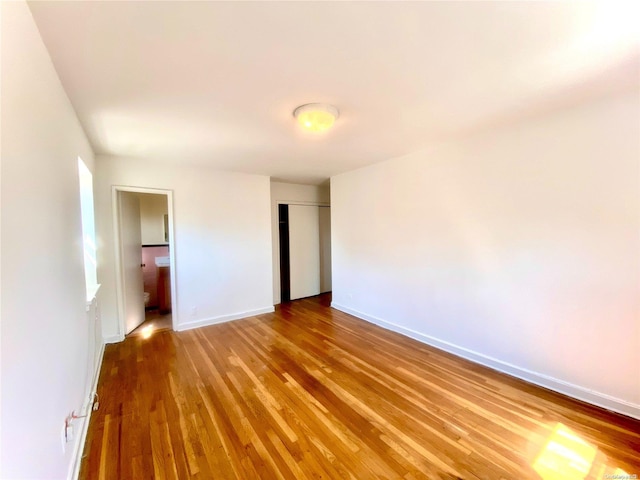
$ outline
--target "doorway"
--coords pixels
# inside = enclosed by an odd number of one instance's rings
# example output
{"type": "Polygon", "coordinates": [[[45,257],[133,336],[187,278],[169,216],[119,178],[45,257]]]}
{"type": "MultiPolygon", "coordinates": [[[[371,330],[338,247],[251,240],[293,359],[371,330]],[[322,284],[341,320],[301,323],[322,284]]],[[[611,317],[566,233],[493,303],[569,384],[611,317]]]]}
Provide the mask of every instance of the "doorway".
{"type": "Polygon", "coordinates": [[[280,278],[281,302],[285,302],[326,293],[331,291],[331,254],[330,207],[322,205],[279,203],[278,208],[278,215],[280,254],[280,278]]]}
{"type": "Polygon", "coordinates": [[[173,199],[171,190],[114,186],[112,190],[116,260],[116,277],[119,319],[119,329],[121,340],[128,334],[140,334],[147,336],[153,331],[164,328],[171,328],[175,330],[177,323],[176,293],[175,245],[173,233],[173,199]]]}

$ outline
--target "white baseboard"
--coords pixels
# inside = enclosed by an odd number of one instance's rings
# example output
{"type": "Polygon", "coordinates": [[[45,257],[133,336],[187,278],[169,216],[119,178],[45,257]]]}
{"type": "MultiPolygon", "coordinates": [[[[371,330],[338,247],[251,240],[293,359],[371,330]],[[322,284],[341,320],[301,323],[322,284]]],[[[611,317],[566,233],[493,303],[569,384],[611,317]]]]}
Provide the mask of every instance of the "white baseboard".
{"type": "Polygon", "coordinates": [[[113,335],[105,337],[104,336],[104,340],[105,344],[116,343],[118,343],[124,340],[124,336],[119,334],[115,334],[117,335],[113,335]]]}
{"type": "MultiPolygon", "coordinates": [[[[85,414],[87,415],[82,424],[80,435],[77,439],[72,456],[72,469],[69,473],[68,480],[77,480],[80,472],[82,457],[91,416],[93,410],[90,403],[85,414]]],[[[105,343],[101,343],[100,352],[93,374],[93,380],[90,392],[96,392],[102,363],[103,361],[105,347],[105,343]]]]}
{"type": "Polygon", "coordinates": [[[425,334],[384,320],[333,302],[331,307],[389,330],[396,332],[426,344],[498,371],[577,399],[636,419],[640,419],[640,405],[635,404],[618,398],[536,372],[514,365],[425,334]]]}
{"type": "Polygon", "coordinates": [[[275,312],[274,306],[270,306],[264,308],[252,310],[205,319],[184,323],[177,326],[177,331],[183,331],[221,323],[267,313],[275,312]]]}

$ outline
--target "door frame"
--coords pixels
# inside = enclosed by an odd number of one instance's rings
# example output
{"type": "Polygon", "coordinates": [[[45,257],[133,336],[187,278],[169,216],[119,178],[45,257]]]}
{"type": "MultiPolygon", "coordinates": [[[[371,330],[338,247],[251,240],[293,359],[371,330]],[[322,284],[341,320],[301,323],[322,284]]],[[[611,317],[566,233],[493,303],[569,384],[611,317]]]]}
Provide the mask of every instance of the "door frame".
{"type": "Polygon", "coordinates": [[[116,276],[116,286],[118,318],[118,340],[123,341],[125,337],[125,331],[124,280],[123,260],[121,238],[121,230],[118,199],[119,192],[143,193],[165,195],[167,199],[169,244],[171,293],[172,307],[172,328],[175,332],[178,324],[177,291],[175,253],[174,220],[173,190],[142,187],[136,187],[120,185],[112,185],[112,207],[114,231],[115,268],[116,276]]]}

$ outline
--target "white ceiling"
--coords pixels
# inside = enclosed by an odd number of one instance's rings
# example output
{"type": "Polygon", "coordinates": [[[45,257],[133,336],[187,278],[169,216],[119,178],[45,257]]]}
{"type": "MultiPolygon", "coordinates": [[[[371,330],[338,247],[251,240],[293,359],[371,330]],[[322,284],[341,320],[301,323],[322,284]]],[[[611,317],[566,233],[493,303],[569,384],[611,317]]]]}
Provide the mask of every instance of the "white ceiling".
{"type": "Polygon", "coordinates": [[[97,154],[139,157],[182,164],[206,164],[220,169],[263,174],[294,183],[319,183],[335,174],[428,147],[430,143],[464,134],[544,108],[636,84],[640,73],[638,46],[638,2],[615,3],[557,2],[186,2],[33,2],[28,3],[64,86],[97,154]],[[321,135],[301,132],[291,115],[294,108],[308,102],[327,102],[337,106],[342,113],[333,130],[321,135]]]}

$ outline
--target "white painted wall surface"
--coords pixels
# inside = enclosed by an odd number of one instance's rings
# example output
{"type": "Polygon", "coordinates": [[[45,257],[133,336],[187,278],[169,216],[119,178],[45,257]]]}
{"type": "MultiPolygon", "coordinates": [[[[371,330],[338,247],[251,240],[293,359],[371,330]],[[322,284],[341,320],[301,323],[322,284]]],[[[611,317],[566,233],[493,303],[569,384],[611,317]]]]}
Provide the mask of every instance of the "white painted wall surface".
{"type": "Polygon", "coordinates": [[[84,395],[91,384],[95,334],[86,307],[78,168],[77,157],[81,156],[89,169],[93,170],[93,154],[55,71],[26,3],[20,1],[1,3],[1,84],[2,162],[1,273],[2,277],[1,374],[1,458],[0,479],[66,479],[71,473],[83,423],[82,419],[75,422],[76,440],[67,444],[63,454],[61,436],[65,417],[73,411],[79,412],[87,400],[84,395]]]}
{"type": "Polygon", "coordinates": [[[272,238],[273,300],[273,304],[279,304],[281,300],[280,281],[280,266],[278,216],[278,202],[290,202],[292,203],[299,202],[303,203],[330,204],[330,190],[328,186],[303,185],[278,182],[271,181],[271,220],[272,238]]]}
{"type": "Polygon", "coordinates": [[[178,330],[186,329],[273,310],[271,288],[271,227],[269,178],[264,176],[221,172],[201,167],[178,166],[131,159],[108,157],[96,157],[96,188],[97,227],[99,247],[98,277],[102,287],[103,302],[102,307],[103,331],[108,341],[116,341],[121,335],[117,313],[114,246],[111,189],[112,185],[166,189],[173,190],[174,200],[175,245],[177,296],[173,304],[173,312],[178,315],[178,330]]]}
{"type": "Polygon", "coordinates": [[[640,416],[640,236],[640,115],[638,91],[617,94],[453,143],[333,177],[331,183],[334,306],[493,366],[635,416],[640,416]]]}
{"type": "Polygon", "coordinates": [[[164,233],[164,217],[168,212],[167,198],[166,195],[152,194],[138,194],[140,203],[141,235],[142,244],[146,245],[157,244],[162,244],[166,243],[164,233]]]}

